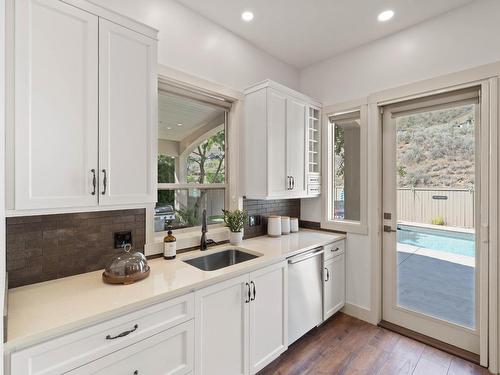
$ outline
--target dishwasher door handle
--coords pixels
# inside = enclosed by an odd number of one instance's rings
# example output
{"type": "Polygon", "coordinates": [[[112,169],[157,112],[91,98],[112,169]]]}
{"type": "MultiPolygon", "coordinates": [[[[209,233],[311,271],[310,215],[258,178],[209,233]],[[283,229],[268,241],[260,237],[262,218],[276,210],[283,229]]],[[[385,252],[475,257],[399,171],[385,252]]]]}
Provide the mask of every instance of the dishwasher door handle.
{"type": "Polygon", "coordinates": [[[320,251],[313,252],[301,257],[296,257],[288,259],[288,263],[291,264],[293,264],[298,263],[311,258],[314,257],[315,257],[324,253],[324,250],[320,250],[320,251]]]}

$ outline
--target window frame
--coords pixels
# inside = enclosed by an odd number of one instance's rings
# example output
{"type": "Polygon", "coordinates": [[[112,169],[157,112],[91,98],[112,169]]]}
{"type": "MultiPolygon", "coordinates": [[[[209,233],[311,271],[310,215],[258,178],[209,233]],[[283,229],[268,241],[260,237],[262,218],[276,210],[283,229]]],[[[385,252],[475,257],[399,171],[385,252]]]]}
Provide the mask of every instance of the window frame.
{"type": "MultiPolygon", "coordinates": [[[[228,189],[229,172],[226,167],[229,162],[228,147],[228,131],[229,127],[228,120],[228,110],[225,110],[224,115],[224,179],[225,183],[205,183],[201,184],[197,183],[163,183],[157,182],[157,186],[156,191],[165,190],[177,190],[196,189],[201,190],[224,189],[224,210],[228,207],[229,203],[228,194],[227,195],[228,189]]],[[[177,233],[189,232],[193,228],[201,228],[201,226],[193,226],[184,228],[176,229],[177,233]]],[[[164,237],[167,233],[167,230],[154,232],[156,236],[160,236],[164,237]]],[[[200,141],[198,140],[200,145],[216,133],[214,133],[200,141]]],[[[218,224],[209,224],[210,228],[217,226],[225,226],[219,222],[218,224]]],[[[195,96],[191,100],[197,100],[195,96]]]]}
{"type": "Polygon", "coordinates": [[[367,215],[367,162],[368,148],[367,135],[368,113],[368,105],[367,98],[323,107],[322,135],[322,160],[326,161],[322,164],[322,192],[322,209],[321,228],[349,233],[364,234],[368,234],[367,215]],[[333,209],[334,183],[334,158],[333,154],[334,144],[334,124],[330,121],[330,117],[360,111],[360,221],[334,219],[332,214],[333,209]]]}
{"type": "MultiPolygon", "coordinates": [[[[158,85],[164,85],[176,87],[200,94],[209,96],[216,100],[224,100],[232,105],[226,112],[226,145],[225,164],[226,176],[224,185],[225,191],[225,209],[234,210],[243,208],[243,202],[239,193],[239,172],[238,167],[239,163],[238,152],[240,132],[239,130],[242,119],[244,94],[240,92],[192,75],[158,64],[158,85]]],[[[146,209],[146,236],[145,255],[149,256],[163,253],[163,238],[166,232],[154,232],[154,225],[155,203],[146,209]]],[[[174,230],[177,240],[177,249],[184,249],[199,245],[201,230],[201,226],[198,226],[174,230]]],[[[221,224],[210,224],[209,229],[209,237],[217,242],[229,240],[229,232],[225,225],[221,224]]],[[[190,185],[189,188],[199,188],[200,184],[174,184],[173,188],[178,189],[190,185]]],[[[219,184],[203,184],[213,189],[220,188],[219,184]]],[[[157,179],[153,182],[158,191],[158,184],[157,179]]],[[[155,155],[157,160],[158,151],[156,146],[155,155]]],[[[169,187],[168,184],[162,184],[162,187],[169,187]]]]}

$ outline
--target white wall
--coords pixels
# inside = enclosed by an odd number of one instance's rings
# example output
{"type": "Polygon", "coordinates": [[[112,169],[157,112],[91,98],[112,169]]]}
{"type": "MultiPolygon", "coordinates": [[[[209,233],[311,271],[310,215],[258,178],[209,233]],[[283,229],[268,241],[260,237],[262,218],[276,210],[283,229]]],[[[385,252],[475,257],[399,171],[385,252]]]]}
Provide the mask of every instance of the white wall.
{"type": "Polygon", "coordinates": [[[405,84],[454,72],[500,60],[500,0],[480,0],[393,35],[305,68],[300,73],[300,90],[319,99],[325,104],[332,104],[367,96],[371,93],[405,84]]]}
{"type": "MultiPolygon", "coordinates": [[[[481,0],[395,34],[305,68],[300,73],[300,91],[320,99],[324,105],[329,105],[366,97],[375,92],[493,62],[500,61],[500,0],[481,0]]],[[[347,275],[347,302],[363,309],[372,310],[375,302],[371,298],[372,281],[370,264],[372,264],[370,242],[377,234],[376,228],[371,227],[367,236],[356,234],[348,234],[347,275]]],[[[321,208],[320,199],[304,199],[301,203],[301,219],[320,222],[321,208]]],[[[371,141],[368,148],[368,158],[373,160],[376,147],[371,141]]],[[[368,186],[375,181],[376,176],[374,171],[369,171],[368,186]]],[[[373,200],[369,204],[369,218],[374,213],[373,200]]]]}
{"type": "Polygon", "coordinates": [[[269,78],[293,88],[298,88],[298,70],[280,61],[241,38],[176,2],[172,0],[92,0],[93,2],[151,26],[159,30],[159,48],[158,55],[159,63],[218,83],[233,89],[241,90],[254,83],[269,78]]]}
{"type": "MultiPolygon", "coordinates": [[[[0,176],[5,176],[4,172],[5,142],[5,55],[5,0],[0,0],[0,176]]],[[[5,249],[5,214],[4,210],[5,206],[5,184],[0,183],[0,307],[2,311],[2,317],[0,320],[0,353],[3,353],[3,338],[4,334],[3,317],[3,309],[5,297],[4,295],[5,287],[6,258],[5,249]]],[[[3,374],[3,355],[0,355],[0,374],[3,374]]]]}

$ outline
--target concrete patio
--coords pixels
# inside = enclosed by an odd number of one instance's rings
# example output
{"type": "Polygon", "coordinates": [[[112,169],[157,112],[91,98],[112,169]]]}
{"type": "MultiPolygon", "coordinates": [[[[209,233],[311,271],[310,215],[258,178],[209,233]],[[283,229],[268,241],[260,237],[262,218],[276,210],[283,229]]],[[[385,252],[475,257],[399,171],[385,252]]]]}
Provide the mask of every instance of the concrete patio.
{"type": "Polygon", "coordinates": [[[475,279],[474,258],[466,256],[437,251],[405,244],[398,243],[398,305],[402,307],[429,315],[448,321],[471,328],[475,326],[475,279]]]}

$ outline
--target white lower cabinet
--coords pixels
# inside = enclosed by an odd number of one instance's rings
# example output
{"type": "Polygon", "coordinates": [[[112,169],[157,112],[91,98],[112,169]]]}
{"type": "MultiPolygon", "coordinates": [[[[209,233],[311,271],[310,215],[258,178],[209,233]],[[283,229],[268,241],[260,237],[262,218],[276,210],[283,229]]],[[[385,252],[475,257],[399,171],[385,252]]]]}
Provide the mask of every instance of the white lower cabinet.
{"type": "Polygon", "coordinates": [[[248,374],[248,344],[246,339],[248,335],[248,305],[245,301],[249,301],[248,291],[249,279],[248,274],[226,281],[195,292],[195,320],[196,324],[195,365],[197,375],[239,375],[248,374]]]}
{"type": "MultiPolygon", "coordinates": [[[[130,353],[129,348],[162,332],[169,332],[192,320],[194,316],[194,299],[193,292],[185,295],[138,310],[133,312],[42,343],[23,350],[12,353],[10,367],[11,375],[48,375],[63,374],[86,365],[100,358],[105,358],[113,353],[120,353],[124,350],[130,353]]],[[[186,350],[183,358],[193,357],[194,343],[191,337],[191,332],[186,330],[186,350]]]]}
{"type": "Polygon", "coordinates": [[[326,320],[342,308],[345,304],[345,262],[344,241],[334,244],[331,248],[325,247],[324,273],[323,306],[323,319],[326,320]],[[330,252],[331,256],[327,256],[330,252]]]}
{"type": "Polygon", "coordinates": [[[286,290],[286,262],[281,263],[205,288],[195,293],[196,349],[196,375],[203,375],[240,375],[254,374],[276,358],[287,349],[286,316],[287,299],[286,290]]]}
{"type": "Polygon", "coordinates": [[[287,307],[287,263],[283,261],[272,265],[173,299],[148,306],[144,308],[82,329],[12,353],[10,357],[10,375],[58,375],[62,374],[81,375],[93,374],[106,375],[244,375],[255,374],[275,359],[287,349],[287,307]]]}
{"type": "Polygon", "coordinates": [[[192,320],[187,322],[166,331],[157,334],[151,337],[84,366],[76,369],[68,373],[70,375],[88,375],[92,374],[99,375],[183,375],[188,374],[193,370],[194,360],[194,323],[192,320]]]}
{"type": "Polygon", "coordinates": [[[250,373],[255,374],[276,358],[287,349],[287,345],[288,341],[287,332],[288,323],[287,318],[287,308],[288,304],[287,297],[287,267],[284,262],[254,272],[250,274],[250,283],[252,295],[252,299],[249,304],[250,312],[249,336],[250,340],[249,351],[250,349],[250,373]]]}

